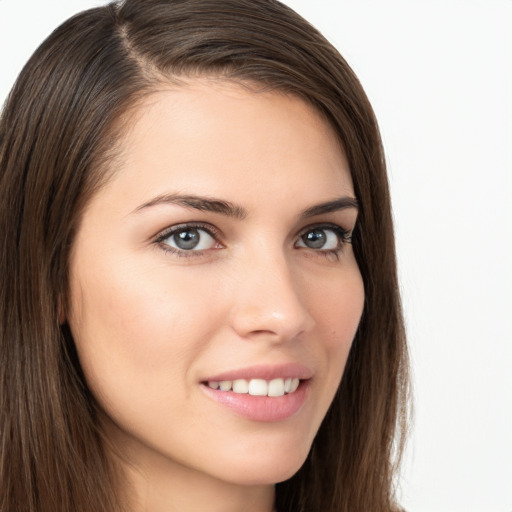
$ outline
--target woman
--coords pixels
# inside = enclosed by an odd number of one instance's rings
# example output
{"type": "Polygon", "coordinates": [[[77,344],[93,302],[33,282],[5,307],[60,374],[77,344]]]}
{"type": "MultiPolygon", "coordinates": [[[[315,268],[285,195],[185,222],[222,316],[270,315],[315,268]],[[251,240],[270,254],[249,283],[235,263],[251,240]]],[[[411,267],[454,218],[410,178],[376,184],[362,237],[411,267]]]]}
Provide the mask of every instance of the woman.
{"type": "Polygon", "coordinates": [[[344,60],[316,30],[283,4],[269,0],[128,0],[81,13],[59,27],[38,49],[21,74],[5,106],[0,123],[1,321],[1,511],[158,511],[162,510],[257,511],[389,511],[397,508],[393,494],[394,474],[404,440],[407,390],[407,355],[398,293],[388,187],[377,124],[361,86],[344,60]]]}

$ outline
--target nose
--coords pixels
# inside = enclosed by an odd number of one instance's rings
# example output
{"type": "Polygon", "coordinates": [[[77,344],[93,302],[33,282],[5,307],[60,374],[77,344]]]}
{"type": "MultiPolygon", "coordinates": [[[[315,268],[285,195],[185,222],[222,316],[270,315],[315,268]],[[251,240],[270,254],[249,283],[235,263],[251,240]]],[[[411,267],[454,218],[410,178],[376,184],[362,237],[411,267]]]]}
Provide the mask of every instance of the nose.
{"type": "Polygon", "coordinates": [[[231,324],[234,331],[241,337],[247,339],[263,338],[272,342],[281,343],[298,338],[302,334],[312,329],[315,322],[303,301],[304,296],[301,287],[299,276],[295,277],[283,255],[277,256],[267,254],[261,258],[254,258],[245,262],[237,273],[234,285],[235,289],[231,318],[231,324]]]}

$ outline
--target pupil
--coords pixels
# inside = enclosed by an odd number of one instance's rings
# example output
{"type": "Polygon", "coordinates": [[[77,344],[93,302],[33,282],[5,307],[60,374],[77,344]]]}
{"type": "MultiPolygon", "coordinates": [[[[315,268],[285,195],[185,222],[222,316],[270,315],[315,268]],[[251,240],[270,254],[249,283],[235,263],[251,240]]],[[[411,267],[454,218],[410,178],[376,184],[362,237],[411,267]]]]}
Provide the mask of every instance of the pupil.
{"type": "Polygon", "coordinates": [[[324,230],[312,230],[306,234],[303,238],[304,242],[308,247],[317,249],[323,247],[326,241],[326,236],[324,230]]]}
{"type": "Polygon", "coordinates": [[[185,250],[189,250],[194,248],[199,244],[200,236],[198,230],[194,229],[188,229],[178,233],[174,235],[174,239],[177,246],[181,249],[185,250]]]}

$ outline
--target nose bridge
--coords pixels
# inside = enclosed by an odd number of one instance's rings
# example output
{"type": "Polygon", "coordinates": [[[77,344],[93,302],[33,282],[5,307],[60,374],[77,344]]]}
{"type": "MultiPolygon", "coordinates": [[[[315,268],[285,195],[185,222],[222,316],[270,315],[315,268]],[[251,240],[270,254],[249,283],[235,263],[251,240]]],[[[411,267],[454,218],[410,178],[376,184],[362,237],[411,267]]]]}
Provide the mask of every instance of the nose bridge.
{"type": "Polygon", "coordinates": [[[239,261],[235,285],[237,290],[234,294],[234,302],[232,312],[232,325],[235,331],[242,337],[248,337],[265,335],[273,340],[282,342],[296,337],[303,332],[309,330],[314,323],[304,303],[300,283],[290,264],[282,250],[273,250],[261,248],[239,261]]]}

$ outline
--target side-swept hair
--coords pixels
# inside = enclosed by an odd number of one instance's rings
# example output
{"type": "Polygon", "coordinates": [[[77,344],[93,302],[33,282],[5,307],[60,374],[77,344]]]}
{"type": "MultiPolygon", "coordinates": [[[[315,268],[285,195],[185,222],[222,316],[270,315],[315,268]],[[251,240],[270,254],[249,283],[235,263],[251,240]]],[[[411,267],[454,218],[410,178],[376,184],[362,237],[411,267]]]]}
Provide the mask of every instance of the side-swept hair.
{"type": "Polygon", "coordinates": [[[4,107],[0,120],[0,508],[4,512],[112,512],[120,509],[120,476],[109,460],[97,417],[97,406],[86,385],[68,327],[59,323],[60,312],[66,307],[69,255],[83,210],[92,194],[112,175],[108,166],[122,132],[122,118],[144,97],[164,82],[205,75],[261,86],[299,96],[323,114],[337,134],[346,152],[361,213],[352,240],[365,288],[365,307],[340,386],[304,465],[290,480],[277,484],[276,505],[279,512],[388,512],[395,509],[394,476],[403,446],[407,418],[408,360],[397,281],[393,228],[385,163],[377,123],[364,91],[348,64],[320,33],[289,8],[275,0],[125,0],[78,14],[59,27],[38,49],[22,71],[4,107]]]}

